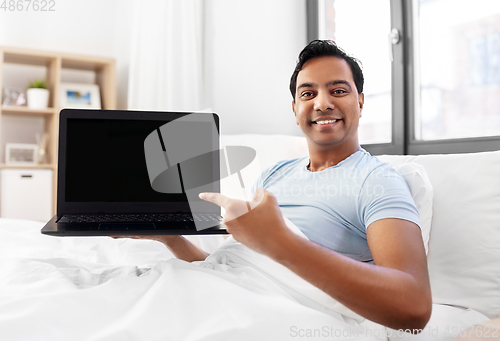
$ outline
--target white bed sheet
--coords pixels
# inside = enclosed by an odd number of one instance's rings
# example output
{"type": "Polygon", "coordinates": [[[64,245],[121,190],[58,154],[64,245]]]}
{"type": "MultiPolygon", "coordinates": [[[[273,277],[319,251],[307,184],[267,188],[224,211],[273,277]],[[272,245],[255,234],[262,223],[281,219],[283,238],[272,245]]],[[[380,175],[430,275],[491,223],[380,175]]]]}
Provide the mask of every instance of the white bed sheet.
{"type": "Polygon", "coordinates": [[[116,240],[106,237],[51,237],[40,234],[41,223],[23,220],[0,219],[0,340],[287,340],[308,339],[307,335],[328,338],[343,335],[342,339],[386,340],[382,327],[361,318],[288,270],[266,257],[252,251],[230,238],[204,262],[188,263],[174,258],[162,244],[154,241],[124,239],[116,240]],[[359,337],[364,335],[360,330],[369,326],[381,337],[359,337]]]}
{"type": "MultiPolygon", "coordinates": [[[[117,240],[107,237],[51,237],[40,234],[42,223],[24,220],[0,219],[0,340],[218,340],[352,340],[387,340],[388,329],[360,317],[284,267],[234,241],[231,237],[204,262],[189,263],[175,259],[162,243],[146,240],[121,239],[117,240]]],[[[445,332],[447,326],[465,327],[487,320],[485,316],[473,311],[452,307],[435,307],[428,330],[415,338],[423,340],[451,340],[451,335],[445,332]],[[438,325],[441,334],[431,335],[438,325]]],[[[414,338],[405,334],[404,339],[414,338]]]]}

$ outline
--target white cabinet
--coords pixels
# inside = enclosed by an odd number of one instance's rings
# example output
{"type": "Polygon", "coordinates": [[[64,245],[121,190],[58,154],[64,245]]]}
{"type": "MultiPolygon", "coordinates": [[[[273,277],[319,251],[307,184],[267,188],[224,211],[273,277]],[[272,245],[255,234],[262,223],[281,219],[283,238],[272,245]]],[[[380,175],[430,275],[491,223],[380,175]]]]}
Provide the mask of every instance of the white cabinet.
{"type": "Polygon", "coordinates": [[[0,217],[5,218],[11,218],[28,219],[42,221],[47,221],[52,217],[53,207],[53,171],[50,169],[12,169],[9,168],[0,170],[0,217]]]}

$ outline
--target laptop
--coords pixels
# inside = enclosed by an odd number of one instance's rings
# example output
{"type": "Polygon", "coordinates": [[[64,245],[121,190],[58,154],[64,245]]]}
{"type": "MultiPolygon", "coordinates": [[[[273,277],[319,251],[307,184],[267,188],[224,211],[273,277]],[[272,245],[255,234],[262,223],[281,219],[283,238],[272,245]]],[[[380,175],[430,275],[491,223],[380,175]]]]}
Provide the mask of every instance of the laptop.
{"type": "Polygon", "coordinates": [[[58,236],[122,236],[147,235],[227,234],[226,228],[221,222],[221,208],[198,198],[199,192],[220,192],[219,119],[216,113],[196,113],[71,109],[64,109],[60,112],[57,187],[57,214],[40,230],[44,234],[58,236]]]}

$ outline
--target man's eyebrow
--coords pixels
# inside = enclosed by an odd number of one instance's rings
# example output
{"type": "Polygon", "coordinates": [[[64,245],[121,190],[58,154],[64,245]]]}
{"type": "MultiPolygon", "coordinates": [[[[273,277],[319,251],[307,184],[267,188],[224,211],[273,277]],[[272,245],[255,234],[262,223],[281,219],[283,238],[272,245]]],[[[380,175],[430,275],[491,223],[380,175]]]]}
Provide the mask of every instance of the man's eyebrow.
{"type": "Polygon", "coordinates": [[[352,90],[352,87],[348,81],[344,80],[334,80],[329,82],[325,85],[330,86],[332,86],[340,84],[343,84],[349,87],[350,90],[352,90]]]}
{"type": "Polygon", "coordinates": [[[297,88],[297,90],[299,90],[303,88],[313,88],[317,86],[317,84],[313,83],[304,83],[300,84],[297,88]]]}

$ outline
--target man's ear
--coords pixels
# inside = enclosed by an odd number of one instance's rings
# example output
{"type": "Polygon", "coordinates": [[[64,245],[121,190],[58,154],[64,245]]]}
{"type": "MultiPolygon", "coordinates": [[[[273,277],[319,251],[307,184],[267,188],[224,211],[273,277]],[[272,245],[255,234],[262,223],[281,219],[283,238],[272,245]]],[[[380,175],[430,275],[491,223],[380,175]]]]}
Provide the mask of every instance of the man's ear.
{"type": "MultiPolygon", "coordinates": [[[[294,113],[295,117],[297,116],[296,111],[295,105],[295,101],[293,99],[292,102],[292,110],[294,113]]],[[[298,121],[296,121],[296,124],[299,125],[298,121]]]]}
{"type": "Polygon", "coordinates": [[[362,111],[364,104],[364,93],[362,93],[358,95],[358,100],[360,111],[360,118],[362,115],[362,111]]]}

